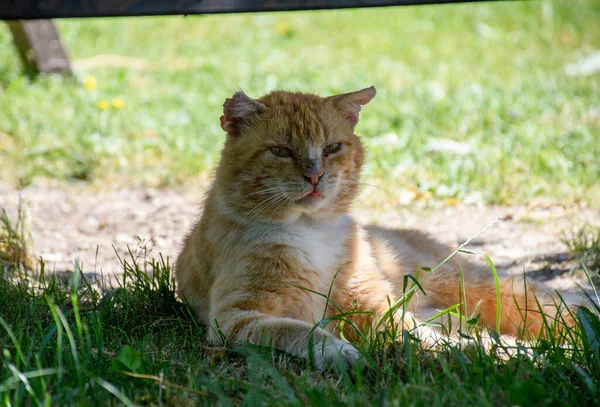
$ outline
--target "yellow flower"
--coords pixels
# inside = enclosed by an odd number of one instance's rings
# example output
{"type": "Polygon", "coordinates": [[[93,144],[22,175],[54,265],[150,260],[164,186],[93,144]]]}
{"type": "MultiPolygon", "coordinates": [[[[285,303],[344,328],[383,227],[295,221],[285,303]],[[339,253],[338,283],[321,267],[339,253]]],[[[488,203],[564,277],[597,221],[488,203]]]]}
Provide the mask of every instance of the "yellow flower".
{"type": "Polygon", "coordinates": [[[102,110],[106,110],[109,106],[109,105],[108,101],[104,100],[99,100],[96,105],[98,109],[102,110]]]}
{"type": "Polygon", "coordinates": [[[97,86],[97,81],[96,77],[92,76],[86,76],[83,80],[83,82],[82,82],[85,89],[92,91],[96,90],[97,86]]]}
{"type": "Polygon", "coordinates": [[[292,33],[292,29],[290,24],[286,22],[280,22],[276,24],[274,28],[277,33],[282,36],[290,36],[292,33]]]}
{"type": "Polygon", "coordinates": [[[460,200],[454,197],[453,197],[446,200],[446,205],[451,206],[457,206],[460,202],[460,200]]]}
{"type": "Polygon", "coordinates": [[[122,99],[118,98],[114,98],[113,100],[112,98],[112,106],[116,109],[120,110],[120,109],[124,108],[125,104],[125,103],[122,99]]]}

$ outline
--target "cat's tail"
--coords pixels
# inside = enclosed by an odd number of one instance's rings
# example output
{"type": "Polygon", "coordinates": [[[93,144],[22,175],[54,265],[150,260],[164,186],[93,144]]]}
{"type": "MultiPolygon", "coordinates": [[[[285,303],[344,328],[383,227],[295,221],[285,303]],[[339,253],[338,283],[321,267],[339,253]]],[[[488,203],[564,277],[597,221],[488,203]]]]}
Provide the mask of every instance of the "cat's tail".
{"type": "Polygon", "coordinates": [[[537,287],[533,284],[519,278],[508,278],[499,282],[499,286],[488,280],[466,280],[463,284],[453,279],[445,279],[434,284],[427,284],[426,292],[431,304],[437,307],[449,307],[455,304],[461,304],[462,315],[478,318],[479,325],[495,328],[499,326],[500,333],[521,338],[531,339],[559,334],[569,327],[574,325],[573,310],[565,305],[560,299],[537,287]]]}

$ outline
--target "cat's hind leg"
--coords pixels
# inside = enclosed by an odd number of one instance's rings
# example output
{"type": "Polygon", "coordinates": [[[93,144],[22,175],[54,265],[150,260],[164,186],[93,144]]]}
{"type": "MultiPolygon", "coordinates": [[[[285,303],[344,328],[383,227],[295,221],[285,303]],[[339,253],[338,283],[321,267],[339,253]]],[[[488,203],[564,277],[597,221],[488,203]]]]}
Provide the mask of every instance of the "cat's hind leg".
{"type": "Polygon", "coordinates": [[[448,278],[441,280],[445,270],[440,270],[437,284],[429,284],[427,288],[429,303],[443,309],[459,303],[461,313],[477,320],[478,325],[494,328],[499,328],[499,333],[519,338],[534,339],[541,336],[557,334],[567,327],[574,324],[571,310],[566,308],[559,300],[544,290],[519,278],[508,278],[500,281],[498,288],[491,279],[474,277],[465,279],[464,286],[459,279],[452,278],[453,273],[449,273],[448,278]]]}

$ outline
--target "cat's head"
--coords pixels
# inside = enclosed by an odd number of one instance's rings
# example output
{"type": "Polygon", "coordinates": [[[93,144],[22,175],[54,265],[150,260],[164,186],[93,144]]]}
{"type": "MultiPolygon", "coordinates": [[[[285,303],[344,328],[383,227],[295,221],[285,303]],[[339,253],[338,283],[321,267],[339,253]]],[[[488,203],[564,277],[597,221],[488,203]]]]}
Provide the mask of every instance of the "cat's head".
{"type": "Polygon", "coordinates": [[[364,159],[363,146],[354,132],[362,105],[367,104],[376,94],[375,87],[370,87],[359,91],[323,98],[310,94],[275,91],[255,100],[240,91],[225,101],[221,125],[227,136],[218,170],[215,186],[220,207],[240,217],[261,220],[289,220],[304,216],[317,219],[325,219],[337,216],[346,212],[357,193],[360,172],[364,159]]]}

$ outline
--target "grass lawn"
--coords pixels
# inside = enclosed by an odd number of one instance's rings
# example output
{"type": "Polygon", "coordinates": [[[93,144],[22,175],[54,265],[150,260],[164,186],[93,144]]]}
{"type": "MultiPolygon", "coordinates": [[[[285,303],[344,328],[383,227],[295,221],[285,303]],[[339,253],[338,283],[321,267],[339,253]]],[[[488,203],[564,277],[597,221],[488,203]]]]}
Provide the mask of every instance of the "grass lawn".
{"type": "Polygon", "coordinates": [[[224,136],[219,126],[222,102],[240,87],[255,97],[276,88],[311,91],[324,95],[376,85],[380,94],[365,110],[358,128],[370,150],[364,179],[385,189],[392,202],[404,189],[443,200],[475,199],[496,203],[518,203],[538,197],[553,201],[598,204],[600,168],[600,75],[569,75],[577,64],[600,48],[600,2],[590,1],[516,2],[388,8],[357,10],[188,17],[71,20],[58,23],[80,79],[79,83],[49,77],[31,82],[19,74],[19,63],[6,26],[0,24],[0,154],[3,164],[2,179],[23,186],[44,178],[89,181],[104,187],[109,182],[160,186],[187,183],[206,176],[215,165],[224,136]]]}
{"type": "MultiPolygon", "coordinates": [[[[491,203],[522,203],[537,198],[566,203],[582,202],[597,208],[600,201],[600,74],[574,75],[584,58],[600,50],[600,1],[578,1],[448,5],[325,12],[58,21],[79,78],[76,82],[53,76],[31,81],[19,74],[19,64],[6,27],[0,24],[0,180],[21,186],[44,181],[81,182],[100,188],[112,183],[156,186],[191,185],[208,177],[217,160],[223,137],[218,121],[223,100],[240,87],[252,96],[277,88],[312,91],[325,95],[376,84],[380,94],[365,110],[358,128],[370,150],[364,181],[381,186],[391,203],[405,191],[447,202],[470,199],[491,203]]],[[[514,348],[509,359],[475,348],[462,349],[451,344],[436,351],[422,351],[408,332],[382,332],[356,344],[370,367],[336,367],[324,372],[315,371],[308,363],[265,348],[226,349],[208,346],[188,307],[176,298],[168,259],[157,258],[147,266],[135,257],[124,260],[121,287],[105,294],[81,279],[77,269],[66,282],[50,274],[27,274],[15,259],[30,262],[24,228],[0,217],[0,405],[307,405],[458,405],[594,405],[600,398],[600,308],[591,306],[576,313],[577,325],[560,337],[556,335],[514,348]]],[[[600,268],[600,231],[575,236],[569,243],[575,257],[596,273],[600,268]]],[[[477,332],[466,320],[463,333],[477,339],[477,332]]]]}
{"type": "MultiPolygon", "coordinates": [[[[514,348],[508,360],[478,347],[462,348],[448,344],[435,351],[423,351],[409,333],[388,330],[369,336],[356,345],[370,367],[348,368],[340,365],[323,372],[312,369],[308,363],[267,348],[253,347],[226,349],[207,345],[202,327],[198,326],[189,308],[176,300],[168,262],[160,258],[145,269],[133,257],[124,261],[125,274],[120,288],[101,296],[94,287],[79,279],[77,272],[65,285],[55,277],[41,277],[37,283],[14,267],[0,266],[0,344],[3,353],[0,374],[0,404],[5,405],[211,405],[379,405],[383,406],[546,405],[582,406],[595,404],[600,395],[600,306],[577,310],[577,326],[560,337],[551,333],[548,338],[514,348]]],[[[466,322],[462,332],[477,341],[477,335],[466,322]]]]}

